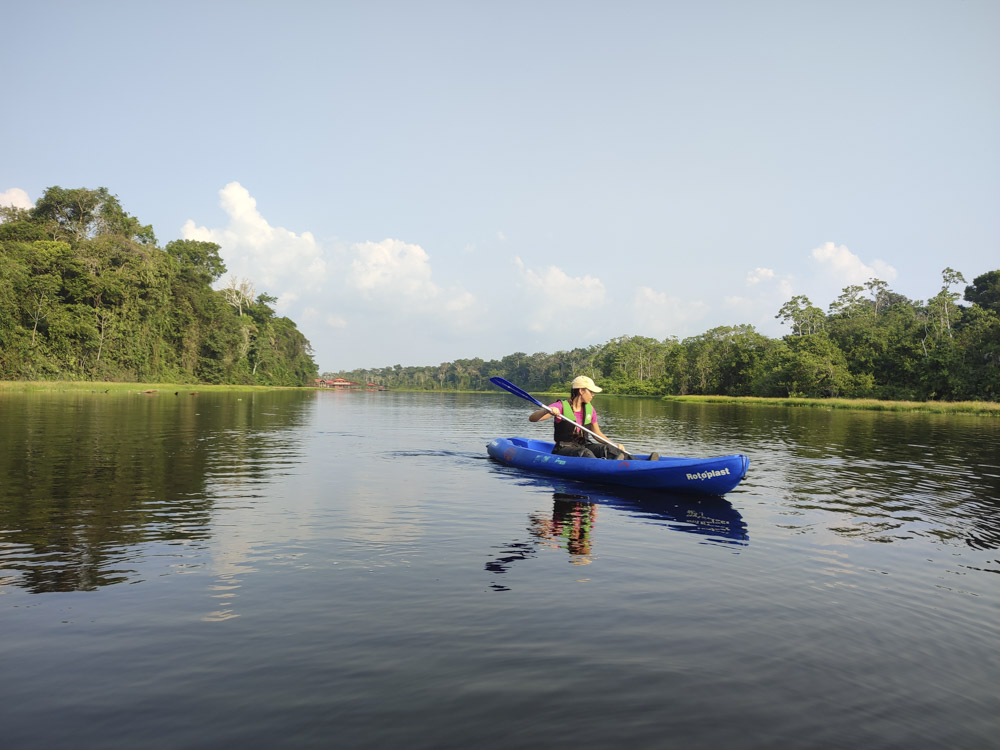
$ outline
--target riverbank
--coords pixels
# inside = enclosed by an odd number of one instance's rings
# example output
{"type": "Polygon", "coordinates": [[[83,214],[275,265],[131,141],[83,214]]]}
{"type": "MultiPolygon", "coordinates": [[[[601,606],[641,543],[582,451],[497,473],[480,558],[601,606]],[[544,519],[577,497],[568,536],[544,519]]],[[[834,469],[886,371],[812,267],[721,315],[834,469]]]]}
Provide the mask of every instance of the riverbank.
{"type": "Polygon", "coordinates": [[[756,405],[768,405],[792,407],[903,412],[948,413],[960,413],[1000,417],[1000,403],[980,401],[954,402],[937,402],[887,401],[873,399],[807,398],[773,398],[751,397],[709,396],[696,395],[692,396],[662,396],[663,400],[691,403],[726,403],[756,405]]]}
{"type": "MultiPolygon", "coordinates": [[[[968,401],[958,402],[936,401],[925,402],[835,398],[787,398],[745,397],[714,395],[649,395],[619,394],[606,390],[603,394],[622,398],[655,399],[685,403],[720,403],[793,407],[806,407],[827,409],[933,413],[938,414],[967,414],[1000,417],[1000,402],[980,401],[968,401]]],[[[392,388],[392,392],[415,393],[447,393],[458,394],[489,393],[499,396],[511,395],[499,390],[472,390],[392,388]]],[[[546,403],[567,397],[565,392],[547,391],[534,391],[530,394],[546,403]]]]}
{"type": "MultiPolygon", "coordinates": [[[[695,395],[682,396],[668,395],[663,397],[649,396],[635,396],[635,398],[658,398],[685,403],[721,403],[856,410],[936,413],[940,414],[955,413],[1000,417],[1000,403],[983,401],[945,402],[884,401],[875,399],[734,397],[730,396],[695,395]]],[[[14,393],[48,391],[109,392],[131,392],[152,395],[159,393],[242,392],[309,389],[309,386],[293,387],[284,386],[224,385],[180,383],[134,383],[91,381],[0,381],[0,393],[14,393]]],[[[544,399],[548,397],[561,398],[566,394],[537,392],[535,396],[544,399]]],[[[428,391],[412,390],[416,393],[427,393],[428,391]]],[[[409,389],[394,389],[409,393],[409,389]]],[[[460,392],[440,390],[435,392],[460,392]]],[[[471,393],[481,391],[461,391],[471,393]]]]}
{"type": "Polygon", "coordinates": [[[183,392],[187,393],[206,392],[242,392],[305,389],[305,385],[300,388],[279,386],[221,385],[182,383],[175,384],[167,383],[134,383],[91,381],[0,381],[0,393],[8,393],[50,391],[107,392],[134,392],[147,394],[183,392]]]}

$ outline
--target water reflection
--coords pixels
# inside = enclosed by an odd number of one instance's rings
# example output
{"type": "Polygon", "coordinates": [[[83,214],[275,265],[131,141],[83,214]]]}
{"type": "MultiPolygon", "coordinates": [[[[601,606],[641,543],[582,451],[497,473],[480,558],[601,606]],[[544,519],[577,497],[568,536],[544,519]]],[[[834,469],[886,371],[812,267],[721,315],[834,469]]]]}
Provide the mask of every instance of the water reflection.
{"type": "Polygon", "coordinates": [[[592,533],[597,520],[597,505],[575,495],[555,493],[552,513],[547,516],[541,513],[529,515],[529,531],[536,538],[554,548],[565,548],[570,555],[572,564],[585,565],[591,562],[589,556],[592,552],[592,533]]]}
{"type": "MultiPolygon", "coordinates": [[[[536,557],[542,549],[564,549],[569,555],[569,563],[576,565],[588,565],[597,559],[594,535],[599,513],[606,507],[626,514],[645,523],[660,525],[672,530],[704,537],[700,542],[738,549],[747,545],[749,538],[746,524],[737,510],[725,498],[673,495],[636,489],[580,487],[556,480],[530,478],[517,481],[522,485],[553,489],[551,512],[535,511],[528,514],[527,530],[531,538],[524,540],[515,540],[498,548],[499,552],[485,564],[486,571],[495,575],[506,574],[516,562],[536,557]]],[[[495,579],[489,587],[496,591],[507,591],[510,587],[495,579]]]]}
{"type": "Polygon", "coordinates": [[[657,445],[660,453],[676,455],[745,452],[751,456],[751,470],[741,486],[741,492],[780,500],[785,515],[804,519],[798,528],[805,532],[817,523],[817,514],[833,514],[833,520],[822,525],[840,537],[883,544],[922,538],[979,551],[1000,550],[1000,420],[966,415],[944,415],[717,404],[690,404],[607,398],[602,412],[625,442],[657,445]]]}
{"type": "Polygon", "coordinates": [[[109,585],[142,580],[142,563],[152,557],[175,558],[174,565],[190,568],[209,543],[216,500],[225,497],[253,498],[252,486],[268,480],[282,464],[295,461],[287,437],[280,432],[301,422],[305,402],[296,393],[171,395],[46,393],[5,395],[0,402],[0,585],[16,585],[34,593],[90,590],[109,585]]]}
{"type": "MultiPolygon", "coordinates": [[[[534,557],[541,548],[566,549],[570,556],[570,562],[575,565],[590,565],[592,548],[591,535],[597,520],[597,506],[591,502],[577,500],[575,496],[556,493],[552,496],[554,501],[551,514],[540,512],[529,514],[528,532],[535,538],[527,541],[515,541],[503,547],[500,555],[486,563],[485,570],[495,574],[505,574],[514,562],[534,557]]],[[[494,581],[490,587],[496,591],[506,591],[510,588],[494,581]]]]}
{"type": "Polygon", "coordinates": [[[839,536],[879,543],[893,543],[921,537],[981,551],[1000,549],[1000,467],[997,460],[996,426],[992,423],[934,416],[855,413],[811,415],[811,422],[795,412],[789,421],[792,443],[778,452],[762,435],[760,446],[767,449],[749,486],[753,490],[754,482],[784,498],[788,507],[811,519],[817,511],[838,516],[828,528],[839,536]]]}

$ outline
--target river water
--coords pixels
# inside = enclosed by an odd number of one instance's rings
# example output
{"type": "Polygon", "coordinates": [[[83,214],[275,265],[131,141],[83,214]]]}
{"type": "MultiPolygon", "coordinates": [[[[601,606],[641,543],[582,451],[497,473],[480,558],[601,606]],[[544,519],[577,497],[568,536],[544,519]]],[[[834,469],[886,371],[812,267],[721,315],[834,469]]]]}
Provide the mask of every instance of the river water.
{"type": "Polygon", "coordinates": [[[533,477],[490,461],[484,446],[496,436],[549,437],[550,423],[528,424],[530,405],[506,394],[279,392],[221,394],[181,392],[0,394],[0,744],[7,750],[26,748],[514,748],[540,745],[549,748],[1000,748],[1000,421],[993,418],[671,403],[598,396],[603,431],[637,452],[706,456],[743,451],[752,458],[748,477],[724,499],[642,495],[533,477]]]}

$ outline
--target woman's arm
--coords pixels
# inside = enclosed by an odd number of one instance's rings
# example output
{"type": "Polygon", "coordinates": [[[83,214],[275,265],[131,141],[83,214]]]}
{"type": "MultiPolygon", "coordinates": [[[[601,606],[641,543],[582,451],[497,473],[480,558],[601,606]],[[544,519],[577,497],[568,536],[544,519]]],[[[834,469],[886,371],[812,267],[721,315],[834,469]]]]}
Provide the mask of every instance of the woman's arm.
{"type": "Polygon", "coordinates": [[[538,422],[547,419],[552,416],[559,416],[560,414],[559,410],[555,407],[550,406],[539,409],[532,413],[529,417],[529,422],[538,422]]]}

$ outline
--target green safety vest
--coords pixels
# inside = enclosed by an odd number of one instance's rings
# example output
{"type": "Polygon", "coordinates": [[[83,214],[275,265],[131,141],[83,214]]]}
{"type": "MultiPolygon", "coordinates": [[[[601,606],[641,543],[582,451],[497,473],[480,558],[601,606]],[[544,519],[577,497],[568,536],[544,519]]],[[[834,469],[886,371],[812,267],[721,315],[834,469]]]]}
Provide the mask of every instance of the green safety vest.
{"type": "MultiPolygon", "coordinates": [[[[562,420],[557,420],[554,429],[554,436],[555,442],[572,442],[579,438],[586,438],[585,434],[578,432],[575,414],[569,400],[561,401],[563,418],[562,420]]],[[[584,405],[584,426],[588,426],[592,423],[593,413],[593,409],[591,404],[588,403],[584,405]]]]}

